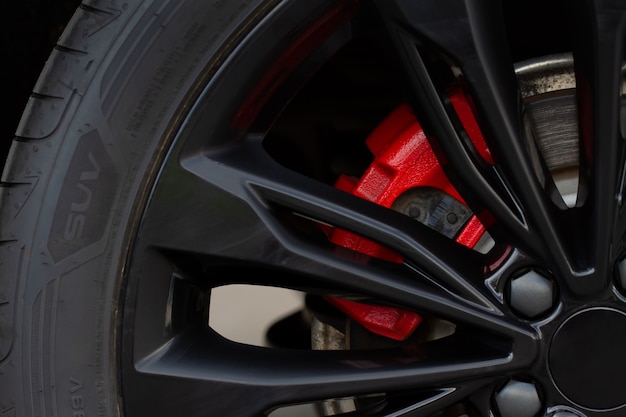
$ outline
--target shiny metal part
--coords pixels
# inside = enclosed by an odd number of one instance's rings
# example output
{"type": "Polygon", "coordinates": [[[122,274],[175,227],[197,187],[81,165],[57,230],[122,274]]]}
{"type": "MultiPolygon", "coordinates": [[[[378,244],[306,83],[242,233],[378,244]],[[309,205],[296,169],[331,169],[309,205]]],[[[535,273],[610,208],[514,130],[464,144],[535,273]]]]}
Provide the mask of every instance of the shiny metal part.
{"type": "MultiPolygon", "coordinates": [[[[571,208],[576,204],[579,179],[579,132],[576,96],[576,82],[572,55],[568,53],[520,62],[515,68],[525,106],[526,115],[533,141],[530,148],[537,147],[543,158],[566,205],[571,208]]],[[[544,183],[543,177],[539,180],[544,183]]]]}
{"type": "Polygon", "coordinates": [[[345,334],[334,328],[334,327],[322,322],[313,316],[312,320],[311,337],[312,350],[342,350],[346,349],[346,338],[345,334]]]}
{"type": "Polygon", "coordinates": [[[546,93],[575,89],[576,85],[573,57],[571,53],[563,53],[537,59],[533,59],[521,62],[515,65],[515,71],[519,81],[521,93],[523,98],[533,98],[546,93]]]}
{"type": "MultiPolygon", "coordinates": [[[[311,342],[313,350],[342,350],[346,349],[346,338],[345,334],[336,329],[332,326],[322,322],[314,317],[312,319],[311,342]]],[[[356,411],[355,399],[352,397],[347,398],[342,398],[327,400],[320,403],[320,413],[324,416],[331,416],[356,411]]]]}

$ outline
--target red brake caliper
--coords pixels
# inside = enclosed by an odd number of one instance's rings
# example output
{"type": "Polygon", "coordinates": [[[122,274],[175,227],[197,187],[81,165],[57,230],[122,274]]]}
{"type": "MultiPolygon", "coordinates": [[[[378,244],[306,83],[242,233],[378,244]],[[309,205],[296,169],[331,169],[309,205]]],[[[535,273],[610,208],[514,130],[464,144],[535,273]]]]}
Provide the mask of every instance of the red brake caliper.
{"type": "MultiPolygon", "coordinates": [[[[440,217],[446,214],[446,208],[457,207],[457,213],[468,213],[464,223],[460,224],[452,237],[460,244],[473,248],[484,233],[484,227],[470,211],[465,209],[466,204],[447,178],[432,149],[426,136],[408,105],[400,105],[370,134],[365,143],[374,156],[374,160],[360,179],[343,175],[337,180],[335,187],[383,206],[396,209],[416,218],[420,217],[420,209],[406,204],[397,207],[400,197],[409,194],[414,190],[434,190],[435,195],[445,196],[436,202],[434,212],[429,215],[429,225],[443,221],[440,217]]],[[[371,332],[396,340],[404,340],[416,329],[422,319],[419,314],[404,309],[366,304],[335,297],[327,297],[328,301],[371,332]]],[[[329,239],[336,244],[375,257],[402,264],[403,259],[399,254],[377,243],[343,229],[335,228],[329,230],[329,239]]],[[[490,154],[466,97],[460,88],[449,91],[449,98],[465,130],[477,151],[486,162],[493,163],[490,154]]],[[[448,223],[463,220],[452,211],[448,211],[448,223]]]]}

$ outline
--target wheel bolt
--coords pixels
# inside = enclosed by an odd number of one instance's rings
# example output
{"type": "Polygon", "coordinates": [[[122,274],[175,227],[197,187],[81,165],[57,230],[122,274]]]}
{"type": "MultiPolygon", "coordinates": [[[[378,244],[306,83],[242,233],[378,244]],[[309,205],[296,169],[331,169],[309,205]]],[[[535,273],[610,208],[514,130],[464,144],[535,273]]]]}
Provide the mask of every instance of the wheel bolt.
{"type": "Polygon", "coordinates": [[[415,219],[416,219],[421,215],[421,211],[419,207],[415,206],[411,206],[409,209],[409,216],[415,219]]]}
{"type": "Polygon", "coordinates": [[[458,216],[454,213],[448,213],[446,219],[447,217],[447,221],[451,224],[453,224],[457,223],[458,219],[458,216]]]}
{"type": "Polygon", "coordinates": [[[495,403],[500,417],[534,417],[542,409],[543,405],[536,387],[534,383],[515,380],[511,380],[500,390],[495,395],[495,403]]]}
{"type": "Polygon", "coordinates": [[[509,284],[509,300],[511,308],[517,313],[527,318],[532,319],[541,316],[552,308],[555,302],[554,297],[555,290],[553,281],[536,270],[530,270],[519,276],[512,278],[509,284]]]}

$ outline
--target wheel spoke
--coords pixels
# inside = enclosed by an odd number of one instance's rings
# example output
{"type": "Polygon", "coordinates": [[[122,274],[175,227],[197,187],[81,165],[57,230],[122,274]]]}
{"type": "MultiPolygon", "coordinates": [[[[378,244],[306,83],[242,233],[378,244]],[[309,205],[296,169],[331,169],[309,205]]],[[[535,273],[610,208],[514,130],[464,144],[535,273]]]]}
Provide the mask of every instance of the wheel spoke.
{"type": "Polygon", "coordinates": [[[534,140],[524,126],[519,88],[506,41],[506,34],[501,18],[497,18],[498,7],[482,5],[480,1],[458,1],[455,8],[447,4],[439,7],[430,4],[423,11],[418,3],[399,0],[394,3],[398,10],[382,7],[390,17],[390,26],[408,74],[413,93],[413,101],[420,112],[426,115],[424,124],[431,132],[451,168],[449,176],[457,188],[467,191],[467,199],[475,210],[485,209],[498,220],[491,232],[496,239],[502,237],[543,262],[558,275],[567,279],[576,274],[574,266],[580,253],[568,243],[577,216],[563,216],[564,204],[556,189],[553,179],[547,172],[544,160],[536,154],[534,140]],[[454,127],[433,79],[420,53],[423,43],[436,45],[437,50],[457,62],[476,109],[477,117],[495,161],[495,166],[487,166],[475,157],[454,127]],[[457,36],[448,36],[451,30],[457,36]],[[441,29],[453,25],[445,31],[441,29]]]}
{"type": "MultiPolygon", "coordinates": [[[[419,311],[426,311],[459,323],[465,323],[516,339],[526,346],[532,345],[532,331],[503,313],[483,281],[483,256],[457,244],[408,217],[384,208],[286,170],[265,156],[257,141],[249,141],[231,155],[222,154],[217,158],[196,157],[167,167],[155,191],[139,234],[144,250],[154,247],[161,251],[191,254],[208,268],[225,267],[225,273],[212,273],[210,278],[194,278],[205,285],[214,286],[230,283],[245,283],[285,287],[310,291],[316,288],[324,294],[365,296],[419,311]],[[291,211],[354,231],[394,249],[408,257],[403,265],[371,259],[365,261],[362,254],[330,245],[326,238],[316,241],[308,235],[304,238],[282,221],[280,212],[291,211]],[[176,193],[191,194],[193,203],[184,206],[176,203],[176,193]],[[272,273],[232,273],[244,267],[265,268],[272,273]],[[213,218],[226,219],[226,223],[206,221],[213,218]]],[[[145,264],[155,264],[151,259],[145,264]]]]}
{"type": "MultiPolygon", "coordinates": [[[[228,157],[223,155],[218,159],[209,159],[202,156],[183,161],[184,168],[170,165],[165,171],[154,194],[140,234],[144,241],[157,247],[233,259],[239,259],[283,267],[288,266],[297,272],[326,271],[317,275],[346,282],[345,276],[355,274],[367,276],[367,270],[348,272],[348,267],[340,267],[335,273],[329,266],[347,256],[358,260],[362,255],[337,248],[332,253],[330,244],[325,240],[312,243],[309,235],[304,239],[284,221],[284,213],[292,213],[349,230],[376,241],[401,254],[417,273],[413,279],[425,278],[484,308],[496,310],[483,282],[484,256],[460,245],[408,217],[358,198],[287,170],[268,158],[257,141],[250,141],[228,157]],[[192,204],[178,205],[177,200],[185,201],[190,195],[192,204]],[[205,221],[213,218],[226,219],[222,222],[205,221]],[[266,247],[266,251],[259,251],[257,247],[266,247]]],[[[355,282],[364,283],[364,277],[355,282]]]]}
{"type": "MultiPolygon", "coordinates": [[[[226,260],[194,254],[195,260],[201,263],[200,271],[212,268],[210,276],[187,275],[185,280],[201,287],[211,287],[225,284],[242,283],[283,287],[307,291],[318,291],[323,294],[366,297],[443,317],[455,323],[462,323],[487,330],[493,333],[516,340],[519,344],[527,347],[530,355],[534,350],[534,338],[532,329],[519,323],[494,307],[490,309],[472,302],[463,297],[432,285],[413,271],[400,265],[390,265],[379,262],[363,263],[353,259],[350,254],[343,256],[327,249],[314,247],[304,247],[300,245],[297,253],[293,252],[288,256],[262,259],[271,274],[237,272],[237,268],[243,268],[251,262],[257,269],[261,264],[252,260],[226,260]]],[[[163,303],[177,271],[176,260],[171,260],[157,251],[146,248],[144,254],[142,276],[146,276],[139,293],[148,298],[139,300],[139,305],[155,306],[163,303]]],[[[153,322],[165,317],[165,312],[144,314],[138,310],[136,314],[143,326],[153,328],[153,322]]],[[[152,336],[145,336],[142,340],[153,340],[152,336]]]]}
{"type": "MultiPolygon", "coordinates": [[[[426,343],[388,350],[360,351],[314,351],[259,348],[228,341],[206,328],[206,309],[198,306],[209,301],[204,289],[193,290],[197,281],[185,276],[176,278],[179,282],[173,284],[158,278],[161,271],[176,272],[176,268],[168,265],[166,257],[152,257],[146,260],[147,267],[139,280],[139,288],[134,287],[129,290],[129,304],[135,312],[133,322],[124,326],[132,337],[125,340],[126,361],[124,382],[128,388],[139,387],[129,398],[128,407],[156,408],[150,411],[157,415],[171,413],[171,407],[187,407],[176,402],[175,398],[190,398],[183,403],[194,409],[184,410],[192,415],[201,412],[206,400],[217,396],[228,400],[219,403],[230,408],[219,415],[236,415],[243,410],[228,405],[237,399],[252,395],[253,410],[246,408],[253,415],[273,406],[362,394],[413,390],[433,392],[433,387],[446,387],[446,395],[437,395],[409,404],[402,407],[408,415],[427,415],[425,410],[433,411],[465,397],[474,385],[473,378],[498,379],[511,372],[524,369],[537,359],[537,336],[532,332],[514,328],[502,318],[479,317],[475,311],[477,326],[461,325],[451,336],[426,343]],[[164,304],[168,293],[173,291],[174,301],[164,304]],[[144,395],[150,392],[150,402],[144,395]]],[[[463,306],[446,305],[450,301],[423,293],[415,302],[433,310],[461,310],[463,306]]]]}
{"type": "Polygon", "coordinates": [[[385,410],[379,413],[380,417],[427,417],[431,416],[465,400],[475,391],[481,388],[486,382],[483,380],[475,380],[474,379],[455,384],[454,388],[439,389],[431,391],[424,391],[412,392],[408,394],[387,396],[385,400],[386,404],[385,410]]]}
{"type": "Polygon", "coordinates": [[[574,8],[574,23],[577,35],[574,46],[574,55],[581,127],[581,185],[579,201],[586,219],[582,238],[578,240],[584,245],[585,256],[580,257],[581,262],[585,262],[587,272],[581,279],[589,292],[601,290],[610,285],[611,274],[610,269],[616,255],[612,250],[620,247],[624,232],[623,222],[619,222],[618,199],[622,191],[625,160],[625,141],[620,135],[620,100],[623,78],[622,70],[625,60],[623,45],[626,34],[623,29],[626,18],[626,9],[623,5],[600,1],[585,1],[581,7],[574,8]]]}
{"type": "MultiPolygon", "coordinates": [[[[467,341],[460,347],[456,345],[460,340],[422,345],[409,349],[393,349],[381,351],[317,351],[279,350],[247,346],[227,341],[209,332],[198,330],[178,335],[152,354],[135,362],[133,371],[127,373],[125,383],[138,388],[126,405],[132,410],[137,406],[150,415],[170,415],[173,410],[186,415],[200,415],[206,412],[206,407],[221,415],[256,415],[272,407],[363,394],[403,392],[424,390],[431,391],[436,387],[460,391],[458,395],[468,395],[468,389],[478,374],[481,379],[502,377],[506,373],[526,366],[528,358],[519,360],[507,351],[500,351],[485,344],[467,341]],[[172,401],[177,398],[189,398],[189,402],[172,401]],[[216,403],[210,401],[218,397],[223,400],[216,403]],[[224,407],[219,413],[214,407],[224,407]]],[[[446,405],[431,398],[431,407],[446,405]]]]}
{"type": "MultiPolygon", "coordinates": [[[[455,167],[447,173],[450,179],[486,225],[491,226],[493,221],[485,221],[486,208],[498,221],[490,231],[495,237],[504,236],[510,239],[507,232],[512,232],[518,243],[529,245],[530,252],[539,250],[539,241],[529,242],[530,237],[519,208],[503,188],[493,170],[479,166],[455,129],[443,105],[438,91],[417,49],[417,39],[403,27],[419,25],[419,21],[403,15],[405,10],[398,11],[390,8],[391,2],[384,2],[380,8],[389,22],[390,31],[408,75],[413,104],[419,109],[420,121],[424,128],[429,133],[431,138],[437,138],[437,143],[445,154],[443,167],[455,167]],[[506,231],[496,228],[505,225],[506,231]]],[[[402,7],[417,6],[417,3],[395,2],[402,7]]],[[[450,20],[445,17],[445,10],[441,25],[450,20]]],[[[456,39],[466,38],[467,36],[450,37],[456,39]]],[[[431,27],[429,32],[440,33],[431,27]]],[[[418,9],[415,14],[421,14],[418,9]]]]}

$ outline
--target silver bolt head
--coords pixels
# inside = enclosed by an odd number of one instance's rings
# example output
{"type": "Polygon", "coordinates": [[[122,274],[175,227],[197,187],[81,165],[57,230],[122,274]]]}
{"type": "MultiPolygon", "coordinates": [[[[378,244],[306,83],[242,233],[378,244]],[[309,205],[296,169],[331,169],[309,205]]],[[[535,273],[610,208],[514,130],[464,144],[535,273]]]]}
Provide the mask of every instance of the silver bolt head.
{"type": "Polygon", "coordinates": [[[510,287],[510,306],[517,312],[528,318],[535,318],[540,316],[550,310],[554,304],[554,294],[555,290],[553,281],[534,270],[530,270],[524,274],[511,280],[510,287]]]}
{"type": "Polygon", "coordinates": [[[500,417],[535,417],[542,408],[542,403],[536,387],[533,383],[511,380],[499,391],[495,394],[495,401],[500,417]]]}

